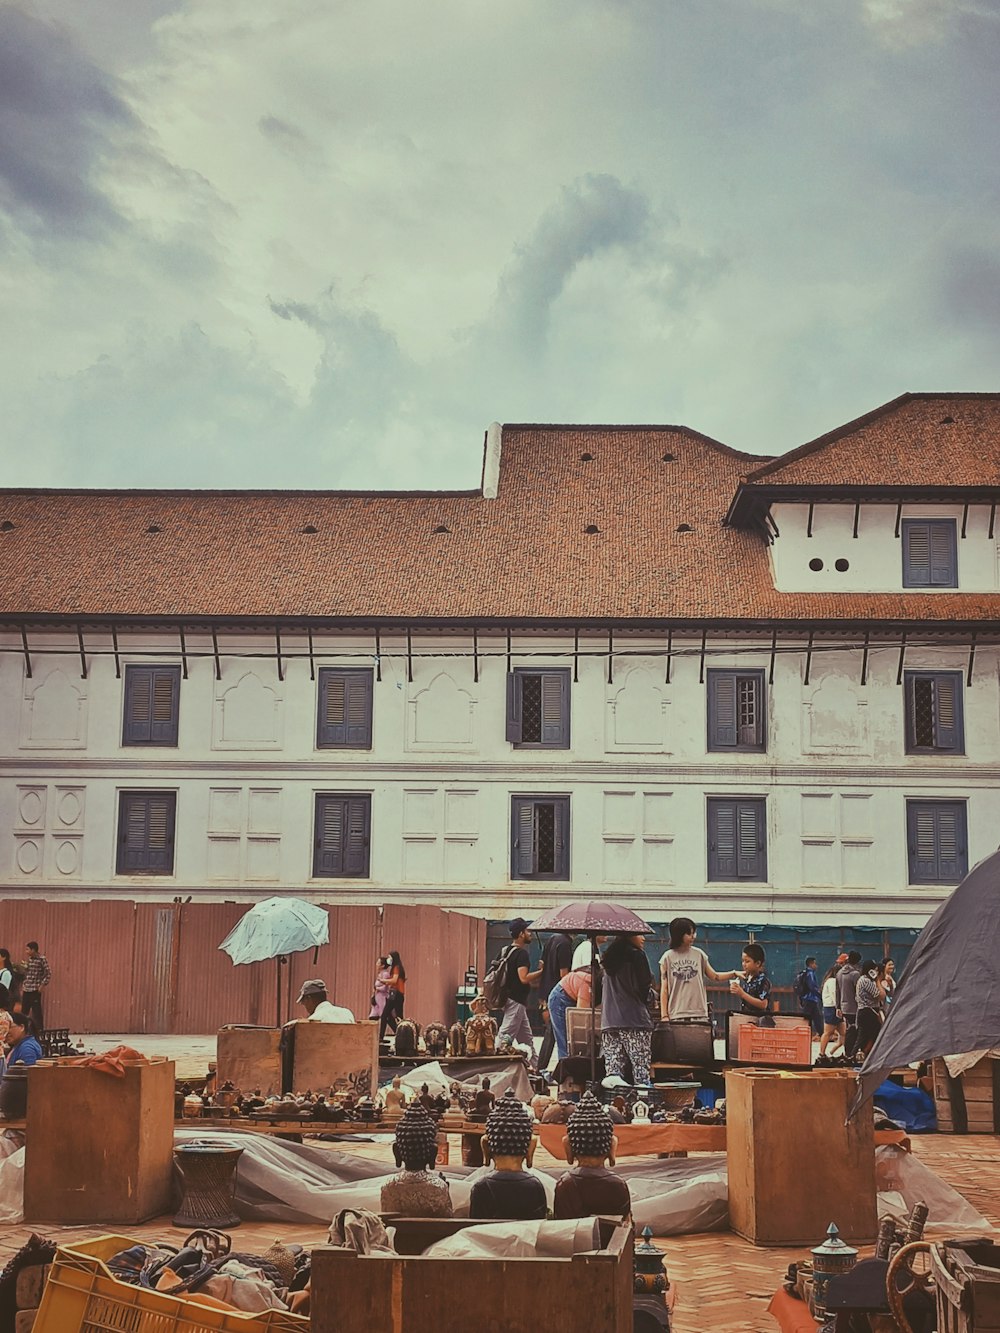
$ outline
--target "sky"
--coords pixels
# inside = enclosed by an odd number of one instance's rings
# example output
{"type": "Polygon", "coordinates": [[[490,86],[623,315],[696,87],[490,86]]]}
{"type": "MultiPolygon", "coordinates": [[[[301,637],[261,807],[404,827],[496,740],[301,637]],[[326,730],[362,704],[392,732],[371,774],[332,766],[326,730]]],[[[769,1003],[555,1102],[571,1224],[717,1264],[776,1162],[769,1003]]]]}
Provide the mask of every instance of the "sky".
{"type": "Polygon", "coordinates": [[[479,486],[484,432],[490,421],[685,424],[749,453],[782,453],[908,390],[1000,390],[1000,79],[1000,0],[435,0],[6,0],[0,7],[0,484],[8,486],[435,489],[479,486]]]}

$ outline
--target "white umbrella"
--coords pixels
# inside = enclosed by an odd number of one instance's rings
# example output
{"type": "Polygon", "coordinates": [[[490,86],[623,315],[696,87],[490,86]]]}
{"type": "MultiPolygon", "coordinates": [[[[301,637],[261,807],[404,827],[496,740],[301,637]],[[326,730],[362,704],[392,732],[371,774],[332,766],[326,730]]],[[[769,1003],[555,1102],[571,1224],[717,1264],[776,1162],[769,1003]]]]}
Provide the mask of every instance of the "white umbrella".
{"type": "Polygon", "coordinates": [[[280,959],[284,955],[316,948],[329,942],[329,917],[325,909],[299,899],[273,897],[254,905],[240,920],[219,946],[238,965],[264,961],[271,958],[278,959],[278,1001],[277,1022],[280,1027],[280,959]]]}

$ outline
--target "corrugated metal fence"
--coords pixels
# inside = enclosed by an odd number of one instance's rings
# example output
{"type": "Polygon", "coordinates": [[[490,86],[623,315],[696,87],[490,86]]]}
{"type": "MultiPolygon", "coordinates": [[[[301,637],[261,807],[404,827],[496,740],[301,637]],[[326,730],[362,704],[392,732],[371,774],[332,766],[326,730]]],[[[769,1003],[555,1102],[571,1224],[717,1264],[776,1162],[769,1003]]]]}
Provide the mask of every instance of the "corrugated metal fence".
{"type": "MultiPolygon", "coordinates": [[[[16,961],[24,957],[24,942],[37,939],[52,968],[53,979],[44,996],[46,1027],[68,1027],[75,1033],[211,1033],[226,1023],[274,1023],[278,969],[274,961],[237,967],[217,947],[248,908],[248,904],[152,903],[102,901],[74,903],[17,899],[0,901],[0,943],[16,961]]],[[[395,948],[407,968],[406,1012],[422,1023],[454,1017],[454,995],[470,965],[482,975],[486,930],[484,920],[427,906],[384,908],[325,905],[330,915],[330,944],[314,952],[295,955],[281,969],[282,1018],[301,1014],[293,1005],[300,983],[311,976],[325,979],[332,999],[367,1017],[378,955],[395,948]]]]}

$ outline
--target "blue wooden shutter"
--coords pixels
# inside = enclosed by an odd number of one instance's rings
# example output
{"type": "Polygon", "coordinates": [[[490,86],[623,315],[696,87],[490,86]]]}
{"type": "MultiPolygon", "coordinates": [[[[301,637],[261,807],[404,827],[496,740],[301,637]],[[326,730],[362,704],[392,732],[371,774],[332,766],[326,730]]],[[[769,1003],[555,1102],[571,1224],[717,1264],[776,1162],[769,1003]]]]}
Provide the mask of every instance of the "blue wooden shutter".
{"type": "Polygon", "coordinates": [[[738,742],[737,721],[737,676],[735,672],[712,670],[708,672],[708,725],[710,750],[735,748],[738,742]]]}
{"type": "Polygon", "coordinates": [[[368,876],[369,870],[370,797],[364,796],[355,796],[346,799],[346,826],[344,852],[344,874],[350,876],[368,876]]]}
{"type": "Polygon", "coordinates": [[[164,745],[177,745],[180,672],[178,668],[154,669],[152,684],[152,702],[150,726],[150,739],[152,743],[164,745]]]}
{"type": "Polygon", "coordinates": [[[553,800],[555,821],[555,857],[554,878],[569,879],[569,797],[558,797],[553,800]]]}
{"type": "Polygon", "coordinates": [[[541,673],[541,711],[542,715],[541,744],[555,748],[569,748],[569,673],[566,669],[541,673]]]}
{"type": "Polygon", "coordinates": [[[175,793],[122,793],[119,817],[119,853],[117,861],[118,873],[153,873],[170,874],[173,870],[175,793]]]}
{"type": "Polygon", "coordinates": [[[932,586],[952,587],[957,585],[957,549],[956,526],[954,520],[946,520],[929,523],[929,560],[930,566],[929,581],[932,586]]]}
{"type": "Polygon", "coordinates": [[[903,586],[914,587],[925,587],[931,584],[930,524],[904,519],[902,532],[903,542],[903,586]]]}
{"type": "Polygon", "coordinates": [[[522,736],[522,710],[521,679],[519,675],[514,672],[508,672],[506,679],[506,726],[505,735],[508,742],[517,744],[521,742],[522,736]]]}
{"type": "Polygon", "coordinates": [[[176,745],[178,732],[180,669],[175,667],[136,666],[126,666],[125,677],[125,699],[123,733],[123,745],[143,744],[176,745]]]}
{"type": "Polygon", "coordinates": [[[957,883],[967,874],[966,821],[966,811],[963,803],[941,803],[937,808],[937,852],[939,883],[957,883]]]}
{"type": "Polygon", "coordinates": [[[960,753],[964,748],[961,706],[962,675],[956,672],[934,675],[933,683],[935,749],[960,753]]]}
{"type": "Polygon", "coordinates": [[[764,803],[757,800],[736,802],[737,844],[737,877],[743,879],[765,880],[766,876],[765,860],[766,856],[764,819],[765,813],[764,803]]]}
{"type": "Polygon", "coordinates": [[[535,802],[531,798],[512,797],[511,837],[512,841],[512,878],[531,878],[535,871],[535,847],[534,818],[535,802]]]}
{"type": "Polygon", "coordinates": [[[904,520],[902,529],[903,545],[903,585],[909,587],[957,587],[957,534],[955,520],[904,520]]]}
{"type": "Polygon", "coordinates": [[[964,802],[914,801],[907,802],[907,828],[910,883],[958,883],[967,874],[967,844],[966,811],[964,802]]]}
{"type": "Polygon", "coordinates": [[[731,880],[737,878],[737,827],[736,804],[732,801],[713,800],[709,804],[709,880],[731,880]]]}
{"type": "Polygon", "coordinates": [[[746,799],[711,799],[708,808],[709,860],[709,880],[766,880],[766,804],[758,798],[746,799]]]}
{"type": "Polygon", "coordinates": [[[370,749],[372,734],[373,670],[324,668],[320,674],[317,744],[319,748],[355,748],[370,749]]]}

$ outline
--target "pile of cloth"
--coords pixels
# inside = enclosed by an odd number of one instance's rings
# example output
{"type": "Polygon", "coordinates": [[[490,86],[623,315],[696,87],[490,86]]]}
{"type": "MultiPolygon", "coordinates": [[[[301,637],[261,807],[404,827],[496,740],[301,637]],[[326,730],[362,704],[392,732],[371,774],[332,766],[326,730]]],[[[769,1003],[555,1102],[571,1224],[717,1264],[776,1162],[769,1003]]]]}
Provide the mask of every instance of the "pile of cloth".
{"type": "Polygon", "coordinates": [[[116,1280],[177,1296],[210,1308],[254,1314],[274,1308],[308,1316],[309,1310],[310,1255],[299,1246],[287,1246],[276,1240],[263,1254],[233,1253],[230,1235],[218,1231],[198,1230],[189,1235],[180,1249],[163,1242],[147,1244],[138,1243],[114,1255],[107,1264],[116,1280]]]}

